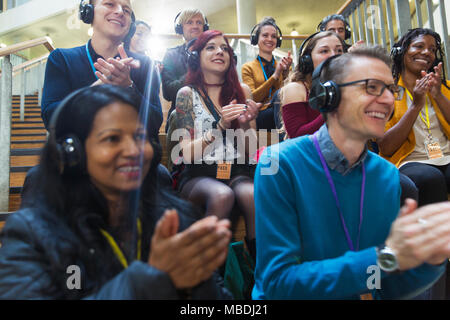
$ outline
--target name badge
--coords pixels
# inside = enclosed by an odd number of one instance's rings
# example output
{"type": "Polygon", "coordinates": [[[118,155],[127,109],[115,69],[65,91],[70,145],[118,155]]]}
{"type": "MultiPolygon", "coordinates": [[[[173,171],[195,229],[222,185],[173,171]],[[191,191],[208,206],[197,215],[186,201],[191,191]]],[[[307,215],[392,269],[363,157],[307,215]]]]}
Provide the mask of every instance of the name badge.
{"type": "Polygon", "coordinates": [[[427,153],[429,159],[435,159],[443,157],[443,154],[440,146],[438,141],[430,139],[430,140],[425,141],[425,145],[427,153]]]}
{"type": "Polygon", "coordinates": [[[232,164],[230,163],[224,162],[226,163],[221,163],[217,165],[217,173],[216,178],[222,180],[229,180],[231,176],[231,168],[232,164]]]}
{"type": "Polygon", "coordinates": [[[360,295],[360,300],[374,300],[373,297],[374,296],[370,293],[366,293],[368,294],[364,294],[360,295]]]}

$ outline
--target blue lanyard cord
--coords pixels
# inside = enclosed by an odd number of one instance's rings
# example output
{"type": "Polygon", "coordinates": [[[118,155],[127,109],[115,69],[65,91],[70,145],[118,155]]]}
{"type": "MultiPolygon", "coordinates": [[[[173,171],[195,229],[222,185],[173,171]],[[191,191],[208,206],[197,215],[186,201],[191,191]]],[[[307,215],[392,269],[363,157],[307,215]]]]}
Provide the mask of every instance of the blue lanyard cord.
{"type": "Polygon", "coordinates": [[[97,80],[98,78],[96,74],[95,75],[96,71],[92,58],[89,52],[88,45],[88,43],[86,43],[85,50],[86,48],[86,53],[92,69],[95,77],[96,77],[97,80]]]}
{"type": "MultiPolygon", "coordinates": [[[[259,55],[257,56],[259,57],[257,57],[259,61],[264,75],[265,81],[269,80],[268,79],[267,75],[264,68],[262,61],[259,55]]],[[[269,94],[269,98],[271,97],[272,93],[272,88],[270,88],[269,94]]],[[[272,59],[272,66],[274,66],[275,60],[276,59],[272,59]]]]}

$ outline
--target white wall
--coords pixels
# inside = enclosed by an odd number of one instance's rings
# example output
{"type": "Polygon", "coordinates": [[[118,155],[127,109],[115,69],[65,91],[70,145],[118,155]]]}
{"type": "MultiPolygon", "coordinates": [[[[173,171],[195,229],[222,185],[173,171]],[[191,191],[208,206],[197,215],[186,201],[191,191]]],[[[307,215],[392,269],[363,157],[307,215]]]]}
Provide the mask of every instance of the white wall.
{"type": "Polygon", "coordinates": [[[10,9],[0,14],[0,35],[7,33],[32,24],[52,16],[65,12],[70,8],[73,8],[80,4],[78,0],[33,0],[14,8],[10,9]]]}

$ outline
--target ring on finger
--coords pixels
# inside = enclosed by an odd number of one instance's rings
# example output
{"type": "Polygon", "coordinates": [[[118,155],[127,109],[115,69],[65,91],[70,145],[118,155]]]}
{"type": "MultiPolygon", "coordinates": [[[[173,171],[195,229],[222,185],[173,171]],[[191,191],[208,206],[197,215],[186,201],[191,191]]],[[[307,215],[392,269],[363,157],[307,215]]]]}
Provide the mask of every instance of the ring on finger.
{"type": "Polygon", "coordinates": [[[106,77],[108,81],[111,81],[113,77],[113,75],[111,74],[106,77]]]}
{"type": "Polygon", "coordinates": [[[428,221],[426,219],[420,218],[416,221],[420,224],[425,225],[429,224],[428,223],[428,221]]]}

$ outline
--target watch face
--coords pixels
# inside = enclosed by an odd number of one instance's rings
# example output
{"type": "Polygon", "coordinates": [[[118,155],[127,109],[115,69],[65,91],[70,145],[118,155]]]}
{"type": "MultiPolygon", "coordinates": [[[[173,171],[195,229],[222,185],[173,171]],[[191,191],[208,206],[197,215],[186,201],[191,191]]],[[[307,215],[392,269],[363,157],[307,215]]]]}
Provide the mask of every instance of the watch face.
{"type": "Polygon", "coordinates": [[[380,261],[383,265],[385,268],[390,269],[395,268],[397,263],[395,258],[393,255],[389,254],[382,254],[380,257],[380,261]]]}
{"type": "Polygon", "coordinates": [[[379,259],[379,264],[382,270],[389,272],[394,271],[398,268],[397,260],[394,254],[393,254],[389,252],[380,252],[379,259]]]}

